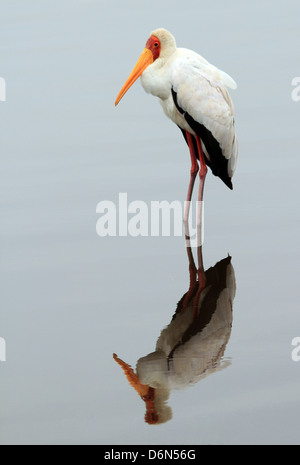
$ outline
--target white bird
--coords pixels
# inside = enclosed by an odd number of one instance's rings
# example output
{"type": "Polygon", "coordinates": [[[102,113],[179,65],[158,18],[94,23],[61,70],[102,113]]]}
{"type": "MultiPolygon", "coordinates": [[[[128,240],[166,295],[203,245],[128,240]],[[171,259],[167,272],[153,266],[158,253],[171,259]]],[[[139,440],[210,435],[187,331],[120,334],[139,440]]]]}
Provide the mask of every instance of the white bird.
{"type": "MultiPolygon", "coordinates": [[[[189,147],[191,158],[191,174],[187,200],[189,205],[192,195],[195,179],[199,169],[197,160],[200,160],[200,184],[198,201],[203,201],[204,183],[207,171],[206,165],[210,167],[214,175],[219,177],[232,190],[232,179],[236,166],[238,155],[238,142],[235,132],[233,104],[226,87],[234,89],[238,86],[231,77],[211,64],[201,56],[193,51],[183,48],[177,48],[173,35],[165,29],[160,28],[152,32],[139,59],[116,99],[116,106],[134,82],[141,76],[142,85],[146,92],[158,97],[165,113],[181,130],[189,147]]],[[[188,209],[185,215],[185,221],[188,214],[188,209]]]]}

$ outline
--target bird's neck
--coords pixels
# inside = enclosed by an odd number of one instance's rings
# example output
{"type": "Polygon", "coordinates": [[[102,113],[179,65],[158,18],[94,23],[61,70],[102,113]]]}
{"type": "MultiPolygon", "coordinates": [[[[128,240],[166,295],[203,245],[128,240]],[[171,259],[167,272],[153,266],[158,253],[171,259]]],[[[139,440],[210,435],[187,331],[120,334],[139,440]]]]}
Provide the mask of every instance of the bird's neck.
{"type": "Polygon", "coordinates": [[[170,59],[168,58],[160,57],[146,69],[143,73],[141,77],[142,85],[146,92],[151,94],[164,100],[168,98],[170,93],[170,86],[169,84],[172,70],[169,64],[170,59]]]}

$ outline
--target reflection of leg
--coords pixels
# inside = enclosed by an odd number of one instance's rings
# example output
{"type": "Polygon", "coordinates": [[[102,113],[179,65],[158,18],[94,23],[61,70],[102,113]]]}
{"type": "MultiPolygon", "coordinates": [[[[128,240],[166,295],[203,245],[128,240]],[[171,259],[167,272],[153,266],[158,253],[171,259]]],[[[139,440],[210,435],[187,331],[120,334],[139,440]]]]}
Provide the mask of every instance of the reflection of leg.
{"type": "MultiPolygon", "coordinates": [[[[184,298],[182,305],[182,311],[185,310],[188,305],[195,294],[197,286],[197,271],[193,256],[192,249],[188,244],[186,248],[187,251],[189,263],[189,272],[190,282],[189,289],[184,298]]],[[[189,236],[188,226],[187,227],[187,232],[189,236]]]]}
{"type": "Polygon", "coordinates": [[[203,263],[202,246],[201,246],[197,248],[198,256],[198,272],[199,287],[202,286],[202,290],[204,286],[205,288],[205,273],[203,263]]]}
{"type": "Polygon", "coordinates": [[[203,264],[202,247],[201,245],[197,250],[198,254],[198,268],[197,272],[198,278],[198,289],[195,298],[194,303],[193,318],[195,319],[199,306],[199,302],[201,294],[206,285],[206,278],[203,264]]]}

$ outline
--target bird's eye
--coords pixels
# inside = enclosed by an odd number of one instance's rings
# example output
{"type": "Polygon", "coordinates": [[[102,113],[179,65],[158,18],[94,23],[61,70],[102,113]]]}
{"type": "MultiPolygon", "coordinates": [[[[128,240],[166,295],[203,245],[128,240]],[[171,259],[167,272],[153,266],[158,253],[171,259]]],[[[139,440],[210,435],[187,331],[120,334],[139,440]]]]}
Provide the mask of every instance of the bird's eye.
{"type": "Polygon", "coordinates": [[[157,43],[156,41],[154,44],[154,48],[155,46],[157,48],[159,45],[158,41],[157,43]]]}

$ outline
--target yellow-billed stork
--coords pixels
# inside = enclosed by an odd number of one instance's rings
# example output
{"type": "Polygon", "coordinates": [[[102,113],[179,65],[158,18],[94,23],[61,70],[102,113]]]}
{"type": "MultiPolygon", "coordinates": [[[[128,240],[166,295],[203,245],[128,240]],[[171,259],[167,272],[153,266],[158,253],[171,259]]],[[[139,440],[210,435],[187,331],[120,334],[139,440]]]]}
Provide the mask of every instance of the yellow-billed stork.
{"type": "Polygon", "coordinates": [[[197,159],[200,163],[200,184],[198,200],[202,202],[204,183],[207,171],[206,165],[210,167],[214,175],[219,177],[232,190],[232,179],[236,166],[238,155],[238,144],[235,132],[233,104],[226,87],[236,89],[236,82],[227,74],[214,66],[201,56],[193,51],[183,48],[177,48],[173,35],[162,27],[152,32],[139,59],[116,99],[116,106],[131,86],[140,76],[145,91],[159,98],[165,114],[180,128],[189,147],[191,159],[191,175],[187,198],[188,206],[192,196],[195,179],[199,169],[197,159]]]}

